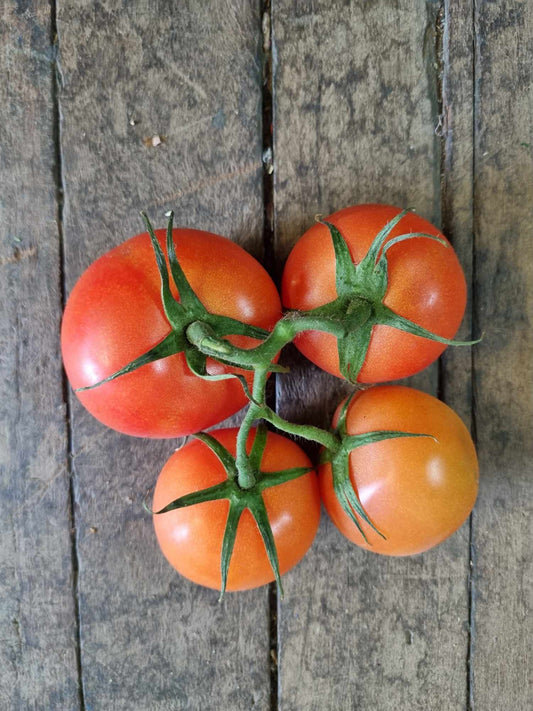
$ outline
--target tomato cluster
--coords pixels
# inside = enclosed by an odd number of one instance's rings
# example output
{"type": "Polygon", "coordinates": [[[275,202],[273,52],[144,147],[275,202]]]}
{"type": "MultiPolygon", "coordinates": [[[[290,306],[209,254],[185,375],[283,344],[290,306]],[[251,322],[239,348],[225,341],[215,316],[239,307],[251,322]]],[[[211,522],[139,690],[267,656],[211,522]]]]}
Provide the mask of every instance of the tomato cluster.
{"type": "Polygon", "coordinates": [[[321,500],[338,529],[353,542],[379,554],[404,555],[419,553],[440,543],[460,527],[474,506],[478,484],[477,458],[468,430],[454,412],[436,398],[408,387],[384,385],[358,390],[338,408],[329,431],[284,421],[265,403],[265,385],[269,372],[276,371],[279,351],[290,340],[318,367],[354,383],[381,383],[414,374],[435,360],[455,335],[465,311],[466,291],[464,275],[452,247],[436,228],[415,214],[383,204],[348,207],[315,224],[296,244],[287,261],[281,282],[285,317],[275,284],[260,264],[236,244],[218,235],[191,229],[173,229],[153,231],[146,217],[148,232],[129,239],[94,262],[77,282],[66,305],[61,334],[63,359],[68,377],[85,407],[104,424],[126,434],[144,437],[177,437],[203,431],[248,405],[241,427],[199,434],[172,455],[158,478],[153,497],[154,525],[161,550],[178,572],[197,583],[223,591],[245,589],[277,580],[300,560],[311,545],[318,527],[321,500]],[[324,447],[317,472],[302,449],[290,438],[266,430],[265,422],[280,430],[319,442],[324,447]]]}

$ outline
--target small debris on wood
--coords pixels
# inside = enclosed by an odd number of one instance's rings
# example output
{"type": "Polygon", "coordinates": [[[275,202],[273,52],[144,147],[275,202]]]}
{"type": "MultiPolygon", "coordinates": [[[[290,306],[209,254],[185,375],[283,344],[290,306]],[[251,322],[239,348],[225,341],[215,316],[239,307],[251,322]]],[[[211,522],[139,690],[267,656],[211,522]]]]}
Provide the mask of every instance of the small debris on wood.
{"type": "Polygon", "coordinates": [[[130,117],[128,122],[130,126],[134,126],[137,125],[138,121],[133,117],[130,117]]]}
{"type": "Polygon", "coordinates": [[[143,141],[144,145],[149,148],[152,147],[156,147],[162,144],[166,139],[167,137],[156,134],[152,136],[144,138],[143,141]]]}
{"type": "Polygon", "coordinates": [[[94,534],[98,532],[98,528],[93,526],[91,526],[90,529],[89,528],[91,534],[94,534]]]}
{"type": "Polygon", "coordinates": [[[17,247],[14,249],[12,255],[8,256],[0,256],[0,266],[17,263],[25,259],[31,258],[37,254],[37,249],[34,245],[29,247],[20,249],[17,247]]]}
{"type": "Polygon", "coordinates": [[[274,171],[273,164],[273,157],[272,150],[269,146],[263,153],[262,159],[265,167],[266,172],[270,175],[274,171]]]}

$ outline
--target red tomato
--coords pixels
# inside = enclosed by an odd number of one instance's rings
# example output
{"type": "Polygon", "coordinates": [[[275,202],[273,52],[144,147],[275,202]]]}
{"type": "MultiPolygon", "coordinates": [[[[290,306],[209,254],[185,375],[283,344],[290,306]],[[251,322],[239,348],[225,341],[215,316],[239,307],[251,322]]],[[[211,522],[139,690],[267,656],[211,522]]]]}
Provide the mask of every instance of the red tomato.
{"type": "MultiPolygon", "coordinates": [[[[196,583],[215,589],[221,588],[221,551],[229,504],[226,499],[194,505],[154,516],[154,527],[161,550],[173,567],[184,576],[196,583]]],[[[286,572],[300,561],[312,543],[319,525],[320,501],[316,473],[312,471],[303,476],[263,491],[263,498],[275,540],[281,575],[286,572]]],[[[160,510],[178,497],[225,481],[226,473],[217,456],[201,441],[193,440],[174,453],[166,463],[158,479],[154,492],[153,510],[160,510]]],[[[235,545],[228,572],[227,590],[233,591],[253,588],[274,581],[274,575],[258,527],[249,511],[245,509],[239,522],[235,545]]],[[[261,466],[261,471],[270,472],[287,468],[312,466],[306,454],[293,441],[269,431],[261,466]]],[[[238,429],[219,429],[210,433],[234,455],[238,429]]],[[[250,449],[254,434],[252,430],[247,444],[250,449]]]]}
{"type": "MultiPolygon", "coordinates": [[[[348,434],[359,434],[380,430],[391,430],[434,435],[437,441],[424,437],[391,439],[363,446],[350,453],[350,478],[364,510],[377,529],[386,536],[385,541],[366,524],[362,524],[370,545],[366,544],[355,525],[341,507],[333,491],[331,468],[329,464],[322,465],[319,470],[321,496],[328,513],[341,532],[354,543],[375,552],[394,556],[420,553],[440,543],[459,528],[472,510],[478,491],[478,464],[474,446],[466,427],[454,411],[442,402],[427,394],[407,387],[390,385],[372,388],[357,394],[349,405],[346,422],[348,434]]],[[[333,419],[335,424],[340,410],[333,419]]]]}
{"type": "MultiPolygon", "coordinates": [[[[466,303],[466,286],[463,272],[453,249],[426,238],[416,238],[395,244],[388,252],[388,287],[383,303],[400,315],[440,336],[453,338],[462,320],[466,303]]],[[[282,301],[287,308],[308,311],[336,299],[334,247],[327,227],[318,222],[308,230],[295,245],[286,263],[282,283],[282,301]]],[[[406,377],[420,371],[436,359],[447,346],[437,342],[409,334],[391,327],[374,326],[365,362],[358,376],[358,382],[373,383],[406,377]]],[[[353,261],[357,264],[363,259],[376,235],[401,209],[386,205],[369,204],[345,208],[327,218],[341,233],[348,245],[353,261]]],[[[330,334],[315,332],[303,332],[294,342],[306,357],[324,370],[341,378],[336,338],[330,334]]],[[[402,233],[423,232],[445,239],[436,228],[417,215],[410,213],[403,218],[393,230],[387,241],[402,233]]]]}
{"type": "MultiPolygon", "coordinates": [[[[83,274],[72,291],[65,310],[61,336],[63,359],[68,377],[73,389],[94,384],[115,372],[162,340],[171,331],[161,304],[160,280],[150,239],[146,233],[127,240],[98,259],[83,274]]],[[[94,389],[77,393],[82,403],[95,417],[108,426],[126,434],[149,437],[175,437],[196,432],[216,424],[242,408],[247,400],[237,379],[208,382],[195,376],[187,366],[184,355],[180,353],[144,366],[94,389]]],[[[208,310],[266,329],[272,328],[281,315],[281,305],[275,285],[261,265],[238,245],[221,236],[192,229],[174,229],[173,234],[179,261],[194,291],[208,310]]],[[[231,338],[232,342],[243,347],[254,345],[257,341],[241,336],[231,338]]],[[[226,372],[222,366],[211,361],[208,369],[212,373],[226,372]]],[[[159,230],[155,232],[164,250],[165,230],[159,230]]]]}

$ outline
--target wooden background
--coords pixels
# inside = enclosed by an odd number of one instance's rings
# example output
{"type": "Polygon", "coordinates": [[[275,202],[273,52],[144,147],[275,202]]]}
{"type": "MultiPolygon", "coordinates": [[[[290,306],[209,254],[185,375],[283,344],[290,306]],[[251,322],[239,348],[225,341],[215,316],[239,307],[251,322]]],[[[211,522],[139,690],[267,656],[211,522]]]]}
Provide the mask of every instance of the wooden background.
{"type": "MultiPolygon", "coordinates": [[[[0,709],[107,711],[124,709],[329,710],[517,711],[533,708],[530,678],[531,529],[532,393],[532,233],[533,211],[532,111],[533,3],[523,0],[291,0],[100,0],[0,0],[0,290],[1,533],[0,542],[0,709]],[[325,519],[308,557],[286,577],[283,602],[272,587],[228,596],[220,605],[214,592],[191,585],[172,571],[158,552],[150,521],[141,508],[142,497],[177,442],[136,440],[105,429],[81,408],[63,379],[57,335],[64,301],[80,273],[106,249],[141,230],[138,210],[145,208],[159,227],[168,208],[176,210],[176,223],[220,232],[243,244],[278,274],[293,241],[322,213],[367,200],[410,206],[442,227],[456,247],[469,281],[469,307],[460,335],[485,334],[480,346],[451,352],[412,384],[442,396],[470,425],[480,453],[481,493],[471,521],[437,550],[409,559],[384,559],[351,546],[325,519]],[[146,146],[145,138],[164,136],[161,146],[146,146]]],[[[292,375],[278,379],[275,394],[280,413],[295,420],[326,424],[343,388],[338,381],[319,372],[287,349],[292,375]]]]}

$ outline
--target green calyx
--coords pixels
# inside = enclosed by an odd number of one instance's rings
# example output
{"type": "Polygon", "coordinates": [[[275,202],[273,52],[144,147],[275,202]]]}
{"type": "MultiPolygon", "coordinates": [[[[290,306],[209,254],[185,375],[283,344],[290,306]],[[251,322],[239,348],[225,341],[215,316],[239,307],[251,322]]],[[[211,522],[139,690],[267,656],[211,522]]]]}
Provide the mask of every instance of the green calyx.
{"type": "Polygon", "coordinates": [[[388,285],[388,269],[387,252],[394,245],[407,240],[418,238],[434,240],[447,247],[447,243],[437,236],[421,232],[407,233],[386,241],[395,227],[410,210],[406,209],[393,218],[376,236],[363,260],[358,265],[354,264],[346,242],[338,229],[332,224],[323,220],[319,221],[329,229],[335,253],[337,298],[332,302],[307,312],[299,313],[303,318],[326,319],[344,325],[344,333],[337,338],[340,371],[348,381],[355,383],[365,360],[373,328],[377,325],[386,325],[412,334],[448,345],[471,345],[479,341],[457,341],[439,336],[394,312],[383,303],[388,285]]]}
{"type": "Polygon", "coordinates": [[[350,453],[360,447],[373,444],[384,440],[407,437],[428,437],[435,439],[433,435],[390,430],[383,430],[354,435],[348,434],[346,428],[346,419],[349,406],[355,394],[354,392],[344,403],[339,416],[338,424],[334,431],[341,444],[336,451],[324,450],[321,457],[321,463],[330,463],[331,467],[333,488],[336,496],[344,511],[356,526],[366,543],[369,543],[362,524],[366,524],[383,538],[385,538],[366,513],[351,480],[350,473],[350,453]]]}
{"type": "MultiPolygon", "coordinates": [[[[236,365],[225,358],[225,352],[230,344],[222,339],[229,335],[242,335],[261,340],[266,339],[270,332],[228,317],[209,312],[200,301],[189,283],[177,258],[173,238],[173,211],[169,215],[166,237],[166,248],[170,270],[170,275],[166,260],[149,219],[143,211],[141,215],[145,223],[154,251],[161,282],[161,295],[162,303],[171,331],[162,341],[111,375],[95,384],[77,389],[77,392],[92,389],[137,369],[142,366],[177,353],[184,352],[189,369],[200,378],[211,380],[219,380],[238,377],[246,391],[246,382],[243,377],[235,374],[210,375],[207,370],[207,356],[187,339],[187,330],[191,324],[196,323],[209,330],[213,337],[219,339],[219,351],[214,357],[221,362],[229,366],[236,365]],[[171,278],[179,294],[179,300],[174,297],[171,288],[171,278]]],[[[244,364],[243,368],[252,368],[244,364]]]]}
{"type": "Polygon", "coordinates": [[[200,433],[194,436],[199,439],[215,453],[226,471],[227,479],[221,483],[211,487],[185,495],[171,502],[161,510],[152,513],[159,515],[178,509],[202,503],[224,499],[229,500],[229,510],[222,544],[221,565],[221,584],[220,601],[225,593],[229,567],[234,548],[239,521],[244,511],[249,510],[258,526],[280,593],[283,594],[278,557],[274,538],[262,494],[265,489],[279,485],[307,474],[312,468],[301,467],[272,472],[261,472],[260,465],[267,438],[266,427],[261,423],[256,431],[251,451],[247,458],[248,465],[254,475],[254,482],[245,489],[240,483],[240,473],[239,454],[236,458],[214,437],[206,433],[200,433]]]}

